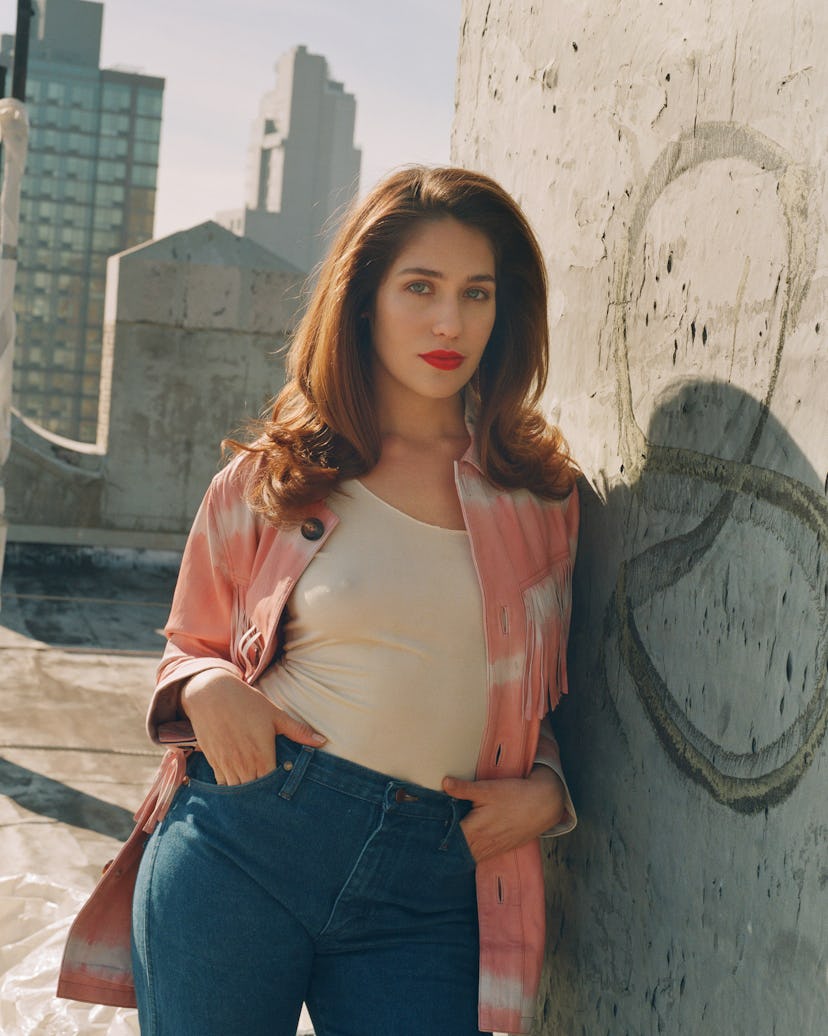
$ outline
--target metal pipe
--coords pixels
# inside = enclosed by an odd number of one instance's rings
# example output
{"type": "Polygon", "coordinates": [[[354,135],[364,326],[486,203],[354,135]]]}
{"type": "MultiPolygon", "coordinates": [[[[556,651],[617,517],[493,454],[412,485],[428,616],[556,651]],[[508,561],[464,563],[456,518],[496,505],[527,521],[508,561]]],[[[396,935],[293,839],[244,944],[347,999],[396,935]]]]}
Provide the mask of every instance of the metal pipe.
{"type": "Polygon", "coordinates": [[[36,12],[31,0],[18,0],[17,9],[17,18],[15,38],[13,76],[12,85],[12,97],[25,103],[25,98],[31,17],[36,12]]]}

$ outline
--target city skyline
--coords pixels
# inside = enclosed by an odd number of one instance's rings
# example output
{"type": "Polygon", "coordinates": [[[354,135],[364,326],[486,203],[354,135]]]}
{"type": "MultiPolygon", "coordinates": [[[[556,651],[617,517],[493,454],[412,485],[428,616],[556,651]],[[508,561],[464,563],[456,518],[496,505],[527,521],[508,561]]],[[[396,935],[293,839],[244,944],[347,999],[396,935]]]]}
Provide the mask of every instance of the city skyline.
{"type": "MultiPolygon", "coordinates": [[[[102,365],[102,330],[107,258],[152,237],[164,79],[104,68],[100,66],[101,6],[81,0],[45,0],[35,21],[29,47],[27,98],[31,124],[25,173],[22,180],[15,299],[17,321],[14,372],[14,402],[25,416],[53,433],[94,444],[98,432],[99,382],[102,365]]],[[[6,68],[13,64],[14,36],[0,35],[0,55],[6,68]]]]}
{"type": "Polygon", "coordinates": [[[253,239],[300,270],[308,274],[325,255],[340,211],[352,200],[359,187],[361,155],[353,140],[356,100],[343,83],[330,78],[326,57],[309,52],[303,44],[287,51],[279,57],[273,86],[260,100],[258,116],[254,119],[247,159],[247,191],[241,207],[217,213],[216,221],[235,233],[253,239]]]}
{"type": "MultiPolygon", "coordinates": [[[[154,235],[160,237],[215,217],[216,212],[238,205],[245,196],[246,158],[251,125],[261,96],[272,85],[275,63],[282,52],[301,44],[327,59],[332,77],[347,84],[357,101],[355,142],[362,152],[361,190],[365,191],[391,168],[416,160],[432,164],[448,161],[454,102],[455,61],[460,28],[460,0],[422,0],[413,18],[407,9],[375,0],[354,0],[346,6],[323,0],[238,0],[232,4],[218,0],[178,0],[173,6],[161,0],[105,0],[101,62],[104,67],[124,67],[166,80],[154,235]]],[[[15,32],[16,0],[0,0],[0,32],[15,32]]]]}

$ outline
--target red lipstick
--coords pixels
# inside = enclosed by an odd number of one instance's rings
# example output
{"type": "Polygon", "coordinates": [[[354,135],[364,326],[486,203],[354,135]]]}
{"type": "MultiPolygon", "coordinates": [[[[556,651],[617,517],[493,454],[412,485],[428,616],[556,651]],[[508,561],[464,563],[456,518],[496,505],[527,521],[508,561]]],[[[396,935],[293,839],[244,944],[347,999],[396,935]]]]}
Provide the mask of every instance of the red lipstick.
{"type": "Polygon", "coordinates": [[[427,353],[418,354],[420,358],[434,367],[441,370],[450,371],[457,369],[464,362],[464,356],[454,351],[448,350],[434,350],[427,353]]]}

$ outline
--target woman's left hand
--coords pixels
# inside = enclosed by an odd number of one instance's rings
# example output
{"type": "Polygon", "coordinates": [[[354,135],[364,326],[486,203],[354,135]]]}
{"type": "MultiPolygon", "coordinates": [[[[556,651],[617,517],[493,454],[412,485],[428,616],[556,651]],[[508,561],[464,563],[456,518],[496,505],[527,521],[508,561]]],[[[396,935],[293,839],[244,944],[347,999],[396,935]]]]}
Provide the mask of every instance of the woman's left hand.
{"type": "Polygon", "coordinates": [[[447,777],[443,781],[443,790],[453,798],[472,800],[473,808],[460,823],[472,854],[478,863],[528,843],[545,831],[559,823],[564,815],[566,798],[563,783],[557,773],[547,766],[537,765],[527,779],[507,778],[494,780],[468,781],[447,777]]]}

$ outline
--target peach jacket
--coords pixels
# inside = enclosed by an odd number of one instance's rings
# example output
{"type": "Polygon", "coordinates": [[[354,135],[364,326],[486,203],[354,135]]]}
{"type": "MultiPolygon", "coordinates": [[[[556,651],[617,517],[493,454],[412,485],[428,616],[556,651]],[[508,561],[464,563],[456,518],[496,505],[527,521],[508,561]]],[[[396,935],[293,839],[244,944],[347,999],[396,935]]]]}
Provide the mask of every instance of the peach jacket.
{"type": "MultiPolygon", "coordinates": [[[[488,669],[488,715],[477,767],[477,779],[527,776],[536,762],[561,770],[557,744],[546,716],[566,690],[566,646],[571,604],[571,576],[577,537],[578,501],[576,490],[563,502],[544,502],[525,490],[503,492],[484,478],[474,444],[455,465],[455,479],[483,598],[488,669]]],[[[277,655],[279,620],[296,581],[336,527],[338,516],[326,502],[309,506],[306,520],[299,526],[280,530],[257,519],[245,503],[238,459],[214,477],[196,518],[186,547],[166,632],[168,640],[148,718],[149,734],[158,741],[158,725],[176,719],[180,682],[206,668],[221,667],[252,684],[277,655]]],[[[539,840],[478,865],[476,872],[480,939],[479,1026],[485,1031],[528,1032],[533,1018],[545,946],[545,900],[539,840]]],[[[575,825],[574,809],[568,800],[568,817],[549,834],[563,834],[575,825]]],[[[163,802],[144,829],[149,831],[164,814],[170,796],[162,791],[163,802]]],[[[181,780],[181,758],[168,766],[173,787],[181,780]]]]}

